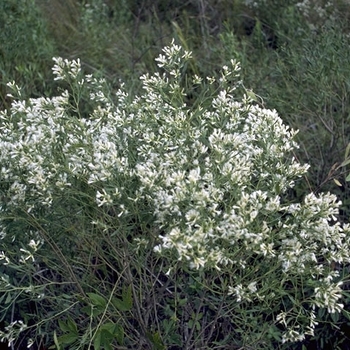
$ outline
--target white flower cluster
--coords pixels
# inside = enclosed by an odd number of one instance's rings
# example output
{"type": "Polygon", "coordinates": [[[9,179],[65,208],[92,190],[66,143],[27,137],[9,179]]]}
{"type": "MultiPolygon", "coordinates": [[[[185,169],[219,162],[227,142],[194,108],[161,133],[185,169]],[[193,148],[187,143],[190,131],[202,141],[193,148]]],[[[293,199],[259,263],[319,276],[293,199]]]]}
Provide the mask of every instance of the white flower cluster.
{"type": "Polygon", "coordinates": [[[66,59],[64,60],[61,57],[53,58],[53,59],[56,64],[53,68],[53,74],[57,77],[53,80],[69,80],[66,78],[70,77],[74,79],[78,78],[81,71],[81,68],[80,59],[70,61],[66,59]]]}
{"type": "Polygon", "coordinates": [[[17,338],[18,334],[22,332],[28,328],[28,326],[21,320],[17,321],[15,321],[11,322],[8,326],[6,326],[4,331],[0,331],[0,341],[3,342],[7,341],[9,346],[13,347],[13,343],[17,338]]]}
{"type": "MultiPolygon", "coordinates": [[[[291,151],[297,146],[293,140],[295,132],[283,123],[276,111],[260,108],[247,95],[239,100],[233,93],[240,85],[229,85],[233,78],[237,79],[239,65],[232,60],[230,68],[225,65],[220,78],[207,81],[198,77],[183,79],[184,67],[191,54],[173,43],[158,58],[159,66],[165,72],[141,77],[145,93],[132,99],[121,89],[116,94],[117,102],[112,102],[104,91],[104,82],[89,76],[82,77],[79,59],[72,62],[58,58],[53,70],[58,79],[68,80],[77,79],[76,89],[79,93],[65,91],[59,96],[48,99],[42,98],[14,102],[9,113],[0,112],[0,172],[1,190],[6,192],[7,207],[21,207],[30,212],[38,207],[49,211],[56,200],[72,189],[77,182],[86,184],[95,194],[94,199],[99,209],[116,209],[116,217],[120,218],[142,210],[153,216],[154,231],[159,233],[159,243],[153,250],[183,262],[194,269],[212,269],[232,271],[231,284],[225,291],[239,302],[265,301],[269,298],[280,300],[275,289],[276,282],[283,289],[295,277],[306,279],[314,294],[310,299],[309,306],[327,308],[330,313],[341,310],[341,291],[337,281],[330,282],[327,276],[338,278],[330,266],[334,263],[350,263],[350,228],[335,222],[339,204],[334,196],[326,193],[320,196],[308,195],[302,203],[288,203],[287,191],[306,173],[308,166],[299,164],[291,155],[291,151]],[[187,105],[185,80],[201,86],[204,98],[193,105],[187,105]],[[78,99],[84,88],[88,93],[93,111],[85,116],[79,109],[78,99]]],[[[304,331],[291,326],[285,336],[285,341],[300,339],[316,324],[310,315],[304,331]]],[[[24,251],[23,260],[32,259],[29,251],[24,251]]],[[[148,237],[141,237],[143,244],[148,237]]]]}

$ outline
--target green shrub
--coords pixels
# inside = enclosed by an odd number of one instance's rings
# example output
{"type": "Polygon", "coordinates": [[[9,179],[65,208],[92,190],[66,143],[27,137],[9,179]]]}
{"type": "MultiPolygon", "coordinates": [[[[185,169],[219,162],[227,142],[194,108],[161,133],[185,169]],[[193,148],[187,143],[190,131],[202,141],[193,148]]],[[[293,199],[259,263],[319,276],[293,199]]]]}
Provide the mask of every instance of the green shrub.
{"type": "MultiPolygon", "coordinates": [[[[121,88],[113,98],[105,81],[82,73],[79,60],[55,59],[54,75],[67,86],[57,97],[15,100],[9,111],[0,114],[1,166],[0,174],[1,206],[1,316],[8,324],[0,336],[18,347],[23,337],[62,349],[112,349],[116,347],[162,349],[218,349],[223,347],[272,349],[278,346],[282,349],[313,335],[316,324],[329,314],[335,317],[344,312],[342,283],[347,277],[342,266],[349,262],[349,226],[337,223],[338,203],[335,196],[307,194],[301,203],[292,201],[288,194],[309,167],[300,165],[292,156],[294,131],[285,126],[275,111],[262,108],[249,98],[239,79],[240,66],[235,61],[223,68],[218,79],[185,74],[191,54],[173,43],[156,59],[161,72],[141,77],[144,93],[132,98],[121,88]],[[188,104],[188,91],[196,91],[196,100],[188,104]]],[[[10,83],[15,95],[19,89],[15,83],[10,83]]]]}

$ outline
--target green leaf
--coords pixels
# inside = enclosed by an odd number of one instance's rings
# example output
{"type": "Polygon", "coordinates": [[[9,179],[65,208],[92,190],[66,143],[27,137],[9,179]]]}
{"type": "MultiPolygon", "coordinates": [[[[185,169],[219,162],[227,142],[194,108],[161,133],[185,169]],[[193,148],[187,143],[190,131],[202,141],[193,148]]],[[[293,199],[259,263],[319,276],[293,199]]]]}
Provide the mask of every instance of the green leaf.
{"type": "Polygon", "coordinates": [[[116,323],[116,328],[114,333],[117,340],[119,344],[120,345],[124,345],[124,331],[123,327],[117,324],[116,323]]]}
{"type": "Polygon", "coordinates": [[[270,326],[268,330],[269,336],[278,341],[281,341],[281,336],[280,332],[275,325],[271,325],[273,326],[270,326]]]}
{"type": "Polygon", "coordinates": [[[106,299],[103,297],[95,293],[87,293],[88,297],[89,295],[90,300],[93,305],[100,306],[104,308],[106,307],[107,303],[106,299]]]}
{"type": "Polygon", "coordinates": [[[95,317],[100,315],[100,314],[104,312],[104,308],[103,308],[96,306],[85,306],[87,307],[83,307],[79,310],[84,313],[91,317],[91,316],[95,317]]]}
{"type": "Polygon", "coordinates": [[[166,334],[167,334],[171,333],[174,329],[175,324],[173,320],[164,319],[162,323],[164,329],[166,334]]]}
{"type": "Polygon", "coordinates": [[[110,322],[105,324],[100,328],[107,331],[113,335],[113,337],[115,337],[120,345],[122,345],[124,342],[124,331],[123,327],[115,323],[110,322]]]}
{"type": "Polygon", "coordinates": [[[151,341],[154,346],[154,349],[157,350],[164,350],[167,348],[164,345],[158,332],[156,332],[153,334],[149,332],[147,332],[146,337],[151,341]]]}
{"type": "Polygon", "coordinates": [[[99,307],[95,306],[97,307],[93,307],[92,310],[91,316],[96,317],[100,315],[104,312],[104,308],[99,307]]]}
{"type": "Polygon", "coordinates": [[[251,90],[246,90],[246,92],[249,98],[254,101],[258,101],[256,94],[251,90]]]}
{"type": "Polygon", "coordinates": [[[60,328],[63,332],[67,332],[69,331],[69,327],[67,325],[64,321],[58,320],[58,323],[60,328]]]}
{"type": "Polygon", "coordinates": [[[127,287],[123,286],[122,297],[123,301],[130,311],[131,309],[133,304],[132,293],[131,285],[130,285],[127,287]]]}
{"type": "Polygon", "coordinates": [[[324,316],[326,311],[325,308],[319,308],[318,311],[318,316],[321,320],[324,316]]]}
{"type": "Polygon", "coordinates": [[[89,306],[85,306],[81,308],[80,311],[85,314],[89,316],[92,316],[93,312],[93,307],[89,306]]]}
{"type": "Polygon", "coordinates": [[[350,151],[350,144],[349,142],[346,148],[345,155],[345,157],[343,158],[347,159],[349,155],[350,151]]]}
{"type": "Polygon", "coordinates": [[[94,346],[95,350],[99,350],[101,345],[101,334],[100,329],[96,334],[94,340],[94,346]]]}
{"type": "Polygon", "coordinates": [[[56,347],[56,350],[60,350],[61,348],[58,340],[56,331],[55,330],[53,336],[54,339],[54,343],[56,347]]]}
{"type": "Polygon", "coordinates": [[[345,166],[349,164],[350,162],[350,158],[345,159],[343,162],[342,162],[340,166],[344,167],[345,166]]]}
{"type": "Polygon", "coordinates": [[[182,343],[182,338],[179,334],[173,333],[172,334],[168,336],[170,336],[171,343],[180,347],[181,347],[182,343]]]}
{"type": "Polygon", "coordinates": [[[123,345],[124,343],[124,331],[123,327],[115,323],[109,322],[107,323],[102,325],[97,332],[95,337],[94,340],[94,346],[95,350],[102,349],[109,350],[109,349],[113,350],[113,348],[112,344],[115,338],[119,344],[119,345],[123,345]]]}
{"type": "Polygon", "coordinates": [[[73,333],[69,333],[58,337],[58,343],[60,344],[64,344],[68,345],[73,343],[77,341],[79,337],[77,334],[73,333]]]}
{"type": "Polygon", "coordinates": [[[346,178],[345,180],[348,182],[350,181],[350,173],[346,178]]]}
{"type": "Polygon", "coordinates": [[[114,349],[111,344],[105,344],[104,347],[105,350],[114,350],[114,349]]]}
{"type": "Polygon", "coordinates": [[[115,333],[116,325],[115,323],[109,322],[104,324],[103,324],[100,329],[102,330],[106,330],[110,332],[112,334],[114,334],[115,333]]]}
{"type": "Polygon", "coordinates": [[[130,304],[128,302],[124,302],[124,301],[120,299],[115,297],[116,298],[112,298],[111,302],[118,310],[123,312],[128,311],[131,309],[130,304]]]}
{"type": "Polygon", "coordinates": [[[350,322],[350,312],[349,312],[345,310],[344,309],[342,313],[350,322]]]}
{"type": "Polygon", "coordinates": [[[104,345],[109,344],[113,341],[114,337],[114,334],[113,334],[107,330],[101,328],[101,336],[103,340],[103,343],[104,345]]]}
{"type": "Polygon", "coordinates": [[[9,293],[8,292],[7,297],[5,301],[5,304],[8,304],[12,302],[13,298],[13,296],[9,293]]]}
{"type": "Polygon", "coordinates": [[[330,315],[334,323],[338,323],[340,316],[341,315],[337,312],[333,312],[335,313],[331,313],[330,315]]]}
{"type": "Polygon", "coordinates": [[[67,325],[69,329],[70,332],[76,334],[78,334],[78,331],[76,323],[70,318],[68,318],[67,321],[67,325]]]}
{"type": "Polygon", "coordinates": [[[115,338],[113,334],[106,329],[105,325],[103,325],[97,332],[94,339],[94,346],[95,350],[98,350],[104,348],[105,350],[112,349],[111,344],[112,343],[114,338],[115,338]]]}
{"type": "Polygon", "coordinates": [[[184,299],[179,299],[178,302],[178,306],[181,307],[185,305],[187,303],[188,299],[186,298],[182,298],[184,299]]]}
{"type": "Polygon", "coordinates": [[[69,317],[66,321],[66,322],[60,320],[58,321],[60,329],[64,332],[68,332],[76,334],[78,334],[77,326],[75,322],[70,318],[69,317]]]}

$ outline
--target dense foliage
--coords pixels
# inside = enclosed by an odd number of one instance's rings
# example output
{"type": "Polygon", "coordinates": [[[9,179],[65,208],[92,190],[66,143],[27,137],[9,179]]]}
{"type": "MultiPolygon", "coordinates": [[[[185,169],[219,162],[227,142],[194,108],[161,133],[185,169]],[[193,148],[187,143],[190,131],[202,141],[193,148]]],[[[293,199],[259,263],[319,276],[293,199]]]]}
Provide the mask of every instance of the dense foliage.
{"type": "Polygon", "coordinates": [[[1,337],[18,350],[32,343],[32,348],[83,349],[146,348],[155,349],[302,348],[347,348],[349,238],[346,169],[348,162],[348,74],[346,70],[348,34],[346,1],[321,2],[273,1],[206,1],[170,2],[128,1],[50,2],[32,0],[3,2],[2,60],[0,66],[2,75],[0,133],[1,312],[1,337]],[[177,39],[165,47],[154,63],[154,56],[173,36],[177,39]],[[54,55],[53,80],[49,74],[54,55]],[[61,14],[56,21],[50,11],[61,14]]]}

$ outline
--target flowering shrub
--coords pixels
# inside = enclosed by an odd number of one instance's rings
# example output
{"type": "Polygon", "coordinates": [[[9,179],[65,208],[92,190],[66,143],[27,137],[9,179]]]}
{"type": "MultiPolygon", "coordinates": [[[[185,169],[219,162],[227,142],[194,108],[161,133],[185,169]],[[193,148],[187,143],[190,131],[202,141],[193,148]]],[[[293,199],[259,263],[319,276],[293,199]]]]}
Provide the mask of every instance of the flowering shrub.
{"type": "MultiPolygon", "coordinates": [[[[112,97],[105,81],[82,73],[80,62],[55,58],[53,74],[66,88],[57,97],[14,101],[10,110],[0,114],[1,166],[0,170],[2,253],[2,292],[13,297],[7,299],[8,311],[25,300],[21,293],[26,290],[29,300],[39,300],[44,307],[33,316],[35,327],[42,329],[44,322],[49,344],[55,331],[55,346],[70,344],[69,349],[80,349],[87,345],[107,349],[116,343],[133,348],[140,342],[158,348],[175,345],[184,349],[221,347],[226,344],[236,347],[270,349],[278,343],[297,342],[314,333],[315,326],[320,320],[318,309],[333,314],[343,312],[341,270],[350,261],[349,226],[337,223],[338,202],[332,194],[306,195],[302,203],[294,203],[288,193],[306,172],[309,166],[299,164],[292,155],[295,131],[283,124],[276,111],[262,108],[243,87],[239,79],[239,64],[233,60],[217,77],[186,76],[185,67],[192,54],[173,43],[156,59],[162,73],[141,76],[145,94],[131,98],[122,86],[112,97]],[[198,97],[190,103],[187,96],[190,92],[198,97]],[[67,315],[67,322],[56,321],[67,315]]],[[[22,332],[30,319],[8,319],[9,324],[2,337],[14,342],[18,323],[22,332]]],[[[19,95],[19,90],[14,82],[9,86],[19,95]]]]}

